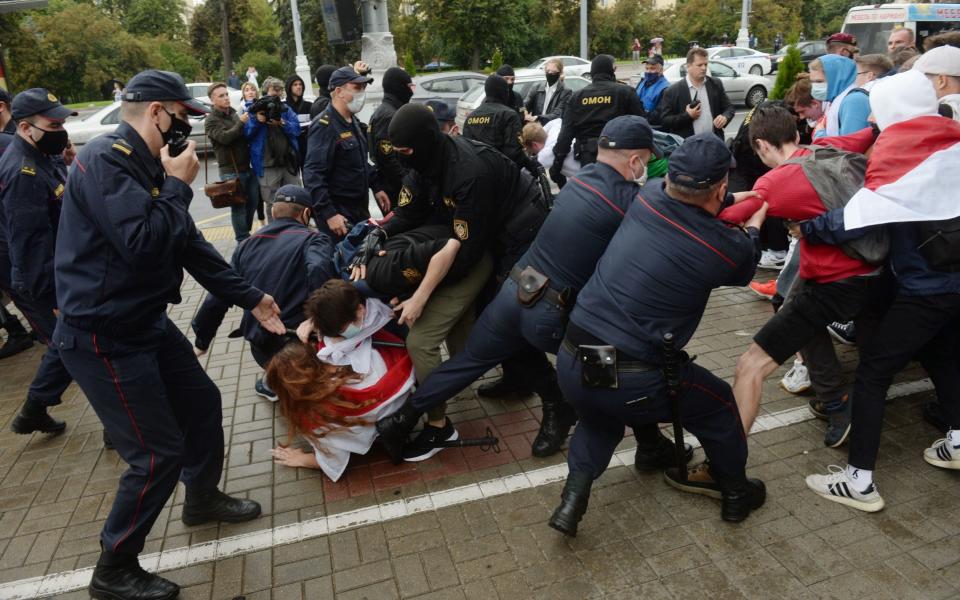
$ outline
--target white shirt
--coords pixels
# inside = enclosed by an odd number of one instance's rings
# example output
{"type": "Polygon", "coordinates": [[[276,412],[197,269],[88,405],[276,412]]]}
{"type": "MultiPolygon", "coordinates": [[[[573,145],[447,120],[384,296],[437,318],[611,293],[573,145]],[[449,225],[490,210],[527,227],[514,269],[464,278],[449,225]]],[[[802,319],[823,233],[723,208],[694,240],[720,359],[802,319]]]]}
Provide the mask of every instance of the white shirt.
{"type": "Polygon", "coordinates": [[[693,122],[694,135],[707,132],[713,133],[713,122],[714,118],[712,113],[706,88],[706,79],[699,87],[695,86],[687,74],[686,79],[689,90],[691,101],[692,102],[696,99],[701,101],[701,110],[700,117],[693,122]]]}
{"type": "Polygon", "coordinates": [[[950,106],[953,111],[953,120],[960,122],[960,94],[950,94],[940,98],[938,103],[950,106]]]}

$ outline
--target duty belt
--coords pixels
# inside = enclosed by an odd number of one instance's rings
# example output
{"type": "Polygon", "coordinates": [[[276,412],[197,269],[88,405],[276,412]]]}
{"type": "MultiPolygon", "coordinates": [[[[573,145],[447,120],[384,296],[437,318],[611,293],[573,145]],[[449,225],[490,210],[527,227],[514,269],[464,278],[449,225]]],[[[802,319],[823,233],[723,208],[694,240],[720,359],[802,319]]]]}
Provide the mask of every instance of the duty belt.
{"type": "MultiPolygon", "coordinates": [[[[566,333],[561,346],[576,357],[579,346],[584,345],[604,346],[608,344],[571,322],[567,326],[566,333]]],[[[638,359],[617,348],[617,366],[619,371],[643,372],[659,370],[662,367],[638,359]]]]}
{"type": "MultiPolygon", "coordinates": [[[[567,310],[571,309],[575,302],[577,293],[571,288],[566,288],[558,292],[555,288],[548,286],[540,299],[549,302],[567,310]]],[[[523,269],[516,265],[511,270],[509,276],[516,283],[520,284],[520,275],[523,269]]]]}

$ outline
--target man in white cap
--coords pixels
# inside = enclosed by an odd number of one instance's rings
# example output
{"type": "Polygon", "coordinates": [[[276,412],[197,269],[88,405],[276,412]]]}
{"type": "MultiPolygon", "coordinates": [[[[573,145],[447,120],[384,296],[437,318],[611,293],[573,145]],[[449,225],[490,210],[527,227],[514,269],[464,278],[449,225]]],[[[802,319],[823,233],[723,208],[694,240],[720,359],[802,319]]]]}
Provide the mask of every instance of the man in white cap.
{"type": "Polygon", "coordinates": [[[960,122],[960,48],[949,46],[941,46],[928,51],[917,60],[913,67],[926,75],[932,82],[940,104],[940,113],[960,122]]]}

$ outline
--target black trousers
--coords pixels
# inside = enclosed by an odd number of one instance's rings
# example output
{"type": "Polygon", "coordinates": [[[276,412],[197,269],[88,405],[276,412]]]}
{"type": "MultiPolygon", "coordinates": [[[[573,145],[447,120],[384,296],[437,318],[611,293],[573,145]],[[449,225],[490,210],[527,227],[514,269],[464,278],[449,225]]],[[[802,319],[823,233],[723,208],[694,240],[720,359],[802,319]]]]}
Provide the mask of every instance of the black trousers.
{"type": "Polygon", "coordinates": [[[946,417],[952,429],[960,429],[960,357],[956,354],[957,336],[960,331],[960,293],[925,296],[896,296],[871,338],[861,350],[861,358],[856,374],[853,397],[849,464],[857,468],[874,470],[879,449],[886,395],[894,376],[916,357],[931,376],[946,417]]]}
{"type": "Polygon", "coordinates": [[[104,426],[117,451],[129,467],[121,476],[115,500],[101,533],[103,548],[118,554],[137,555],[142,551],[147,534],[180,480],[191,490],[206,491],[216,487],[222,472],[224,449],[220,392],[201,367],[188,340],[165,315],[144,332],[118,338],[77,329],[59,321],[54,336],[62,360],[85,394],[104,426]]]}

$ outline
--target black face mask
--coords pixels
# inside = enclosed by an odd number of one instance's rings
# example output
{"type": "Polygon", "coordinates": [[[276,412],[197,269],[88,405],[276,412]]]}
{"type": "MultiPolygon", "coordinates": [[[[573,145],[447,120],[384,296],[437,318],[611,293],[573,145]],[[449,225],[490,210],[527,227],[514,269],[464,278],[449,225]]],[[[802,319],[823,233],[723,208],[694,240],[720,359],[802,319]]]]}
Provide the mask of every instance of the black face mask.
{"type": "Polygon", "coordinates": [[[422,175],[428,173],[434,165],[433,157],[432,153],[429,153],[427,148],[424,147],[419,149],[415,149],[413,155],[406,155],[397,153],[397,157],[402,166],[408,169],[413,170],[422,175]]]}
{"type": "Polygon", "coordinates": [[[559,82],[560,74],[558,73],[546,73],[546,81],[549,86],[553,86],[558,80],[559,82]]]}
{"type": "Polygon", "coordinates": [[[68,144],[68,132],[65,130],[58,130],[54,131],[46,130],[31,124],[31,127],[43,132],[43,136],[38,140],[34,140],[38,150],[43,154],[48,155],[57,155],[61,154],[68,144]]]}
{"type": "Polygon", "coordinates": [[[163,109],[171,119],[171,126],[165,131],[160,130],[158,125],[155,126],[160,134],[165,145],[170,145],[171,149],[181,145],[185,148],[187,139],[192,131],[192,127],[190,123],[180,119],[165,109],[163,109]]]}

